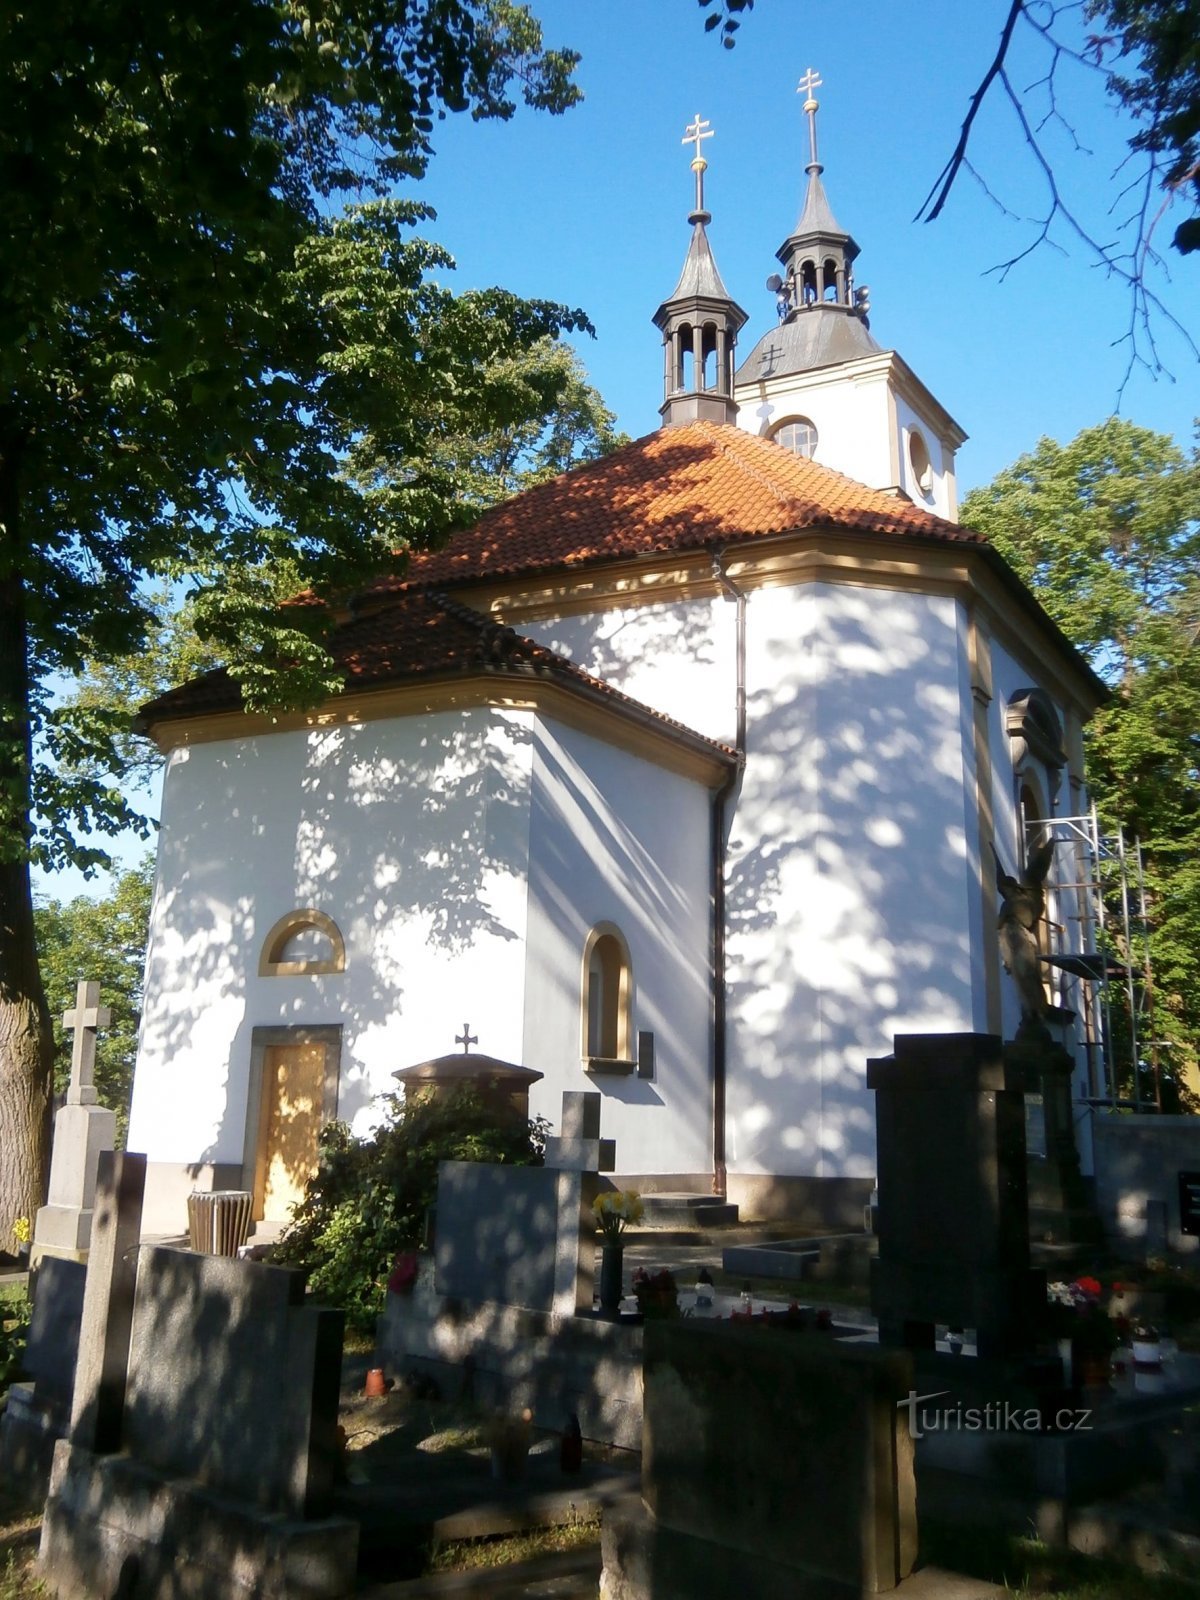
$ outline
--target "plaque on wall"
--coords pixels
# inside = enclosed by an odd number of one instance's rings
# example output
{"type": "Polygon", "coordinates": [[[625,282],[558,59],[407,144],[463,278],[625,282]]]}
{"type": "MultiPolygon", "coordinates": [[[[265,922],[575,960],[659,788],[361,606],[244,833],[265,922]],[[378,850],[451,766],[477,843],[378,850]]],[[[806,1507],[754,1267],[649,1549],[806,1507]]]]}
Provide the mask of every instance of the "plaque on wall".
{"type": "Polygon", "coordinates": [[[1200,1235],[1200,1172],[1190,1172],[1180,1171],[1179,1176],[1179,1192],[1180,1230],[1183,1234],[1200,1235]]]}

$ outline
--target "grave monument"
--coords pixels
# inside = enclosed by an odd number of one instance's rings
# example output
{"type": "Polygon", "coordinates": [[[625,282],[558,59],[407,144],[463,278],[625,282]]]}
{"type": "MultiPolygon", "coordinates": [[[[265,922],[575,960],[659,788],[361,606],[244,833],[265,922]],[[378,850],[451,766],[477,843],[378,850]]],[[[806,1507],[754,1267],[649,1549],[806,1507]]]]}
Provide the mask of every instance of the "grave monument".
{"type": "Polygon", "coordinates": [[[976,1328],[980,1356],[1001,1358],[1026,1352],[1033,1344],[1045,1307],[1045,1274],[1030,1267],[1023,1076],[997,1036],[978,1034],[897,1035],[892,1056],[867,1061],[867,1083],[876,1095],[879,1256],[872,1264],[871,1307],[879,1319],[880,1343],[933,1350],[937,1323],[976,1328]]]}
{"type": "Polygon", "coordinates": [[[399,1369],[426,1373],[451,1392],[469,1383],[478,1401],[512,1408],[531,1407],[539,1425],[559,1428],[575,1412],[586,1437],[638,1449],[641,1437],[641,1329],[608,1322],[592,1314],[597,1223],[591,1206],[605,1172],[615,1169],[615,1142],[600,1136],[601,1095],[592,1091],[564,1093],[559,1135],[548,1140],[542,1168],[472,1162],[442,1162],[439,1168],[436,1237],[432,1267],[424,1265],[411,1292],[391,1294],[377,1331],[377,1350],[399,1369]]]}
{"type": "Polygon", "coordinates": [[[100,1105],[93,1082],[97,1031],[111,1025],[111,1010],[99,1004],[100,992],[97,982],[79,981],[75,1008],[63,1013],[64,1028],[73,1031],[72,1066],[66,1101],[55,1116],[48,1201],[36,1214],[31,1265],[48,1256],[86,1262],[91,1234],[98,1162],[101,1153],[115,1147],[116,1114],[100,1105]]]}
{"type": "Polygon", "coordinates": [[[43,1523],[39,1562],[52,1590],[94,1600],[145,1593],[163,1600],[342,1600],[354,1591],[357,1524],[328,1515],[337,1458],[337,1408],[341,1358],[342,1313],[305,1305],[302,1273],[152,1245],[137,1248],[146,1158],[109,1154],[101,1160],[69,1436],[57,1443],[43,1523]]]}

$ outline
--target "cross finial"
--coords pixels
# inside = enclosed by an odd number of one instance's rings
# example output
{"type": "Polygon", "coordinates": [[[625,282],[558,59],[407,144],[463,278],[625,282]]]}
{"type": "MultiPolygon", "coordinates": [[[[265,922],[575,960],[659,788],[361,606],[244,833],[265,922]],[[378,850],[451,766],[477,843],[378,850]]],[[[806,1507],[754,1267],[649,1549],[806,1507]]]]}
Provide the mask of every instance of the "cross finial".
{"type": "Polygon", "coordinates": [[[808,118],[809,125],[810,157],[809,167],[819,170],[816,135],[816,116],[819,106],[814,94],[815,89],[822,86],[823,82],[813,68],[809,67],[797,85],[797,92],[805,94],[803,109],[808,118]]]}
{"type": "Polygon", "coordinates": [[[63,1013],[63,1027],[74,1032],[71,1075],[67,1098],[69,1104],[97,1104],[97,1094],[93,1083],[97,1029],[110,1027],[111,1009],[99,1005],[100,990],[98,983],[79,980],[75,1008],[63,1013]]]}
{"type": "Polygon", "coordinates": [[[471,1034],[469,1028],[469,1024],[464,1022],[462,1035],[455,1036],[455,1043],[462,1044],[464,1056],[469,1053],[471,1044],[478,1043],[478,1037],[471,1034]]]}
{"type": "Polygon", "coordinates": [[[698,112],[693,121],[687,128],[681,143],[686,144],[693,143],[696,149],[691,164],[696,183],[695,213],[704,213],[703,190],[703,176],[707,166],[707,162],[702,153],[702,141],[713,136],[713,131],[708,121],[701,118],[698,112]]]}

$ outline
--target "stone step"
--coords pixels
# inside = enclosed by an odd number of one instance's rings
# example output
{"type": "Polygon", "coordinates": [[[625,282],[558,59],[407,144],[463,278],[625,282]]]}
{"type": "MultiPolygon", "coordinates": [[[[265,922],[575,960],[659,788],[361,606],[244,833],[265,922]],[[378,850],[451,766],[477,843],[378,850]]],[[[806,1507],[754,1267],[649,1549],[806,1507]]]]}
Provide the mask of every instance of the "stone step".
{"type": "Polygon", "coordinates": [[[643,1211],[642,1226],[651,1228],[688,1226],[696,1228],[731,1225],[738,1221],[738,1206],[715,1195],[689,1192],[659,1192],[642,1195],[643,1211]]]}

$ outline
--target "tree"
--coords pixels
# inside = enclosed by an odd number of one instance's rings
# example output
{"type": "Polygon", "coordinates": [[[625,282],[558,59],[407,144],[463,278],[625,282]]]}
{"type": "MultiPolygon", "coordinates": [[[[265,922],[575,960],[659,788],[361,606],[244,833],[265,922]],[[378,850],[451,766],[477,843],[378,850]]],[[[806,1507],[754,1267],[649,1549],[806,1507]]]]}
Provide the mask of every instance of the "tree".
{"type": "Polygon", "coordinates": [[[1156,1034],[1168,1043],[1164,1064],[1168,1088],[1178,1097],[1200,1062],[1200,486],[1200,453],[1182,451],[1173,440],[1114,417],[1063,445],[1047,439],[963,502],[963,520],[988,536],[1113,689],[1113,700],[1095,716],[1086,736],[1089,785],[1104,820],[1140,837],[1145,855],[1151,915],[1156,1034]]]}
{"type": "Polygon", "coordinates": [[[499,358],[585,321],[581,313],[493,290],[454,296],[431,277],[452,266],[444,252],[410,232],[430,214],[414,200],[386,198],[391,186],[424,170],[437,116],[509,117],[518,87],[529,104],[559,111],[576,99],[572,53],[546,50],[529,12],[507,0],[345,0],[333,11],[298,0],[166,0],[150,8],[131,0],[49,1],[0,15],[0,190],[7,224],[0,242],[0,1110],[0,1222],[41,1202],[47,1138],[52,1035],[35,949],[28,861],[95,863],[101,852],[76,840],[119,830],[128,816],[121,794],[100,775],[110,727],[102,716],[50,710],[51,676],[137,652],[150,622],[147,578],[200,574],[192,601],[199,634],[227,656],[250,704],[309,702],[337,684],[319,637],[328,615],[321,603],[278,610],[266,572],[287,558],[318,601],[399,553],[443,538],[470,515],[460,473],[435,457],[440,438],[521,421],[530,392],[497,369],[499,358]]]}
{"type": "MultiPolygon", "coordinates": [[[[574,465],[599,458],[627,442],[627,436],[614,430],[614,417],[589,381],[576,351],[559,341],[546,338],[527,350],[498,359],[504,381],[525,388],[524,418],[481,434],[476,430],[435,440],[431,453],[443,470],[454,472],[463,501],[480,510],[555,476],[574,465]],[[556,383],[562,387],[548,407],[545,399],[556,383]]],[[[120,781],[124,792],[147,786],[162,759],[154,743],[131,729],[137,709],[164,691],[222,663],[221,653],[197,631],[197,604],[175,583],[163,583],[143,595],[148,612],[144,644],[132,654],[88,663],[55,706],[57,721],[112,730],[102,750],[90,749],[76,771],[93,783],[120,781]]],[[[280,605],[303,587],[295,562],[284,558],[256,576],[280,605]]],[[[141,822],[131,818],[130,826],[143,833],[141,822]]]]}
{"type": "Polygon", "coordinates": [[[141,1010],[143,974],[154,873],[149,857],[139,868],[122,873],[108,895],[96,901],[83,895],[67,903],[50,900],[35,906],[34,914],[40,967],[54,1027],[54,1091],[61,1094],[69,1083],[72,1041],[61,1025],[62,1013],[74,1007],[78,980],[85,978],[100,983],[101,1002],[111,1010],[111,1025],[99,1034],[96,1052],[95,1083],[100,1103],[114,1111],[117,1119],[117,1148],[124,1148],[141,1010]]]}

